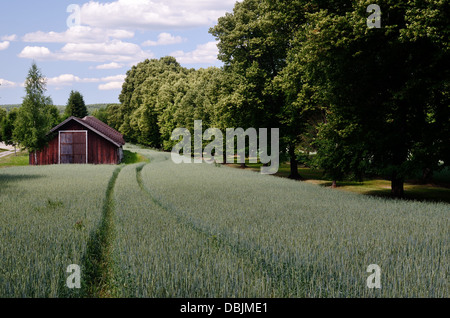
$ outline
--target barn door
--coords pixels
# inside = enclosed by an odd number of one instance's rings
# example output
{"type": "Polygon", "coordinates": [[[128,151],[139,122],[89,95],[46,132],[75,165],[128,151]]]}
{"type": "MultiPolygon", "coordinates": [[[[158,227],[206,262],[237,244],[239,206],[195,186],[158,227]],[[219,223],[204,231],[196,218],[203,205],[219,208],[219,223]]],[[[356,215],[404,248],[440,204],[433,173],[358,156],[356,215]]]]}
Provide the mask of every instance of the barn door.
{"type": "Polygon", "coordinates": [[[83,164],[87,163],[87,131],[59,131],[60,149],[60,164],[83,164]]]}

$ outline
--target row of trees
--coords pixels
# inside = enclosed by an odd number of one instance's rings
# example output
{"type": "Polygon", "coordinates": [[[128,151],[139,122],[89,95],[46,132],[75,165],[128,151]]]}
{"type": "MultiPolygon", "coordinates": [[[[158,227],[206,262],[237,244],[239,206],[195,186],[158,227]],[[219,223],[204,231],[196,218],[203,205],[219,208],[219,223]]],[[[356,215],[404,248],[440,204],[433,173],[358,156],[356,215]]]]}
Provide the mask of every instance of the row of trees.
{"type": "Polygon", "coordinates": [[[51,128],[70,116],[83,117],[89,115],[82,96],[79,92],[73,91],[71,92],[64,114],[60,114],[58,108],[54,106],[50,97],[45,95],[46,89],[46,81],[40,69],[33,63],[28,73],[25,83],[26,96],[24,98],[20,108],[14,108],[8,112],[4,109],[0,107],[0,140],[9,145],[17,146],[19,145],[24,147],[31,151],[42,149],[47,144],[47,133],[51,128]]]}
{"type": "Polygon", "coordinates": [[[110,105],[103,113],[104,120],[123,133],[128,140],[167,150],[174,146],[169,136],[176,127],[193,128],[193,120],[203,119],[204,129],[215,127],[222,129],[227,127],[264,128],[279,127],[283,152],[291,159],[291,178],[299,178],[297,166],[298,150],[317,151],[314,162],[334,181],[350,177],[361,179],[368,173],[375,173],[392,180],[392,195],[402,197],[405,177],[421,169],[426,179],[436,170],[450,163],[450,154],[449,31],[448,25],[450,9],[448,1],[382,0],[376,2],[382,9],[381,28],[367,28],[367,1],[299,0],[285,1],[245,0],[236,4],[232,13],[226,13],[210,31],[219,41],[219,59],[224,62],[224,67],[195,70],[181,67],[174,58],[166,57],[159,60],[147,60],[135,66],[128,72],[120,97],[121,104],[110,105]]]}

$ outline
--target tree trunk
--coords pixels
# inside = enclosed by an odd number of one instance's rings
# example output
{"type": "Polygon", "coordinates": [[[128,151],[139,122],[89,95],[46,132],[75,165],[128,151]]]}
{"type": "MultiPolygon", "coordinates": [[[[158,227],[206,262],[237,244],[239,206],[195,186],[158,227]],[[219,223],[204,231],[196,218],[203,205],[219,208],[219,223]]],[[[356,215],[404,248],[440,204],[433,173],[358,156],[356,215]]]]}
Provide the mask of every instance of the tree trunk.
{"type": "Polygon", "coordinates": [[[290,173],[289,178],[292,179],[298,180],[302,178],[298,172],[298,164],[295,152],[295,148],[291,145],[289,148],[290,166],[290,173]]]}
{"type": "Polygon", "coordinates": [[[424,168],[422,174],[422,178],[421,183],[425,184],[432,183],[433,173],[432,169],[428,168],[424,168]]]}
{"type": "Polygon", "coordinates": [[[337,182],[338,181],[334,180],[332,182],[331,188],[334,188],[332,189],[337,188],[337,182]]]}
{"type": "Polygon", "coordinates": [[[391,181],[391,193],[393,197],[398,198],[403,198],[404,196],[404,179],[400,177],[394,176],[391,181]]]}

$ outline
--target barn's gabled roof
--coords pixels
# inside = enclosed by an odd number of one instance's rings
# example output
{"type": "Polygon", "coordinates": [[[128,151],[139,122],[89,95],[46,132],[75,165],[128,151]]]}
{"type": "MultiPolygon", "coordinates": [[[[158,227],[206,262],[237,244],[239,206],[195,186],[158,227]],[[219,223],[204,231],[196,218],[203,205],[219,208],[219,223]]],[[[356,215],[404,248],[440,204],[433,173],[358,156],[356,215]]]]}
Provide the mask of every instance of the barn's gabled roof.
{"type": "Polygon", "coordinates": [[[50,130],[49,134],[50,133],[57,131],[68,122],[73,120],[91,130],[114,144],[119,147],[124,146],[125,142],[123,135],[111,127],[96,118],[92,116],[87,116],[81,119],[73,116],[71,116],[61,123],[50,130]]]}

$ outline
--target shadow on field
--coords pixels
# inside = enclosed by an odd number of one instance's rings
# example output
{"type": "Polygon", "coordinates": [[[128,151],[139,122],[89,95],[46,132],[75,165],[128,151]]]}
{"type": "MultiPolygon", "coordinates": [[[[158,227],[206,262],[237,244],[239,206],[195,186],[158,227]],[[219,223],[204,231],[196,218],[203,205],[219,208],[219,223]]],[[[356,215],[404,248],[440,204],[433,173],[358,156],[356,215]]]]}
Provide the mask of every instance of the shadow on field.
{"type": "Polygon", "coordinates": [[[0,190],[3,190],[7,188],[17,184],[17,182],[31,180],[39,179],[44,177],[40,175],[26,175],[8,174],[4,174],[0,173],[0,190]]]}
{"type": "MultiPolygon", "coordinates": [[[[433,202],[450,203],[450,189],[446,188],[440,188],[431,186],[427,187],[420,185],[405,184],[405,192],[404,197],[400,200],[412,201],[433,202]]],[[[368,187],[365,183],[350,181],[345,181],[341,182],[338,182],[337,190],[356,192],[368,196],[396,200],[400,199],[392,197],[390,187],[382,186],[378,189],[364,189],[368,187]],[[351,187],[355,189],[360,188],[358,191],[352,191],[345,187],[351,187]]],[[[319,184],[319,186],[331,188],[333,182],[324,182],[319,184]]]]}

